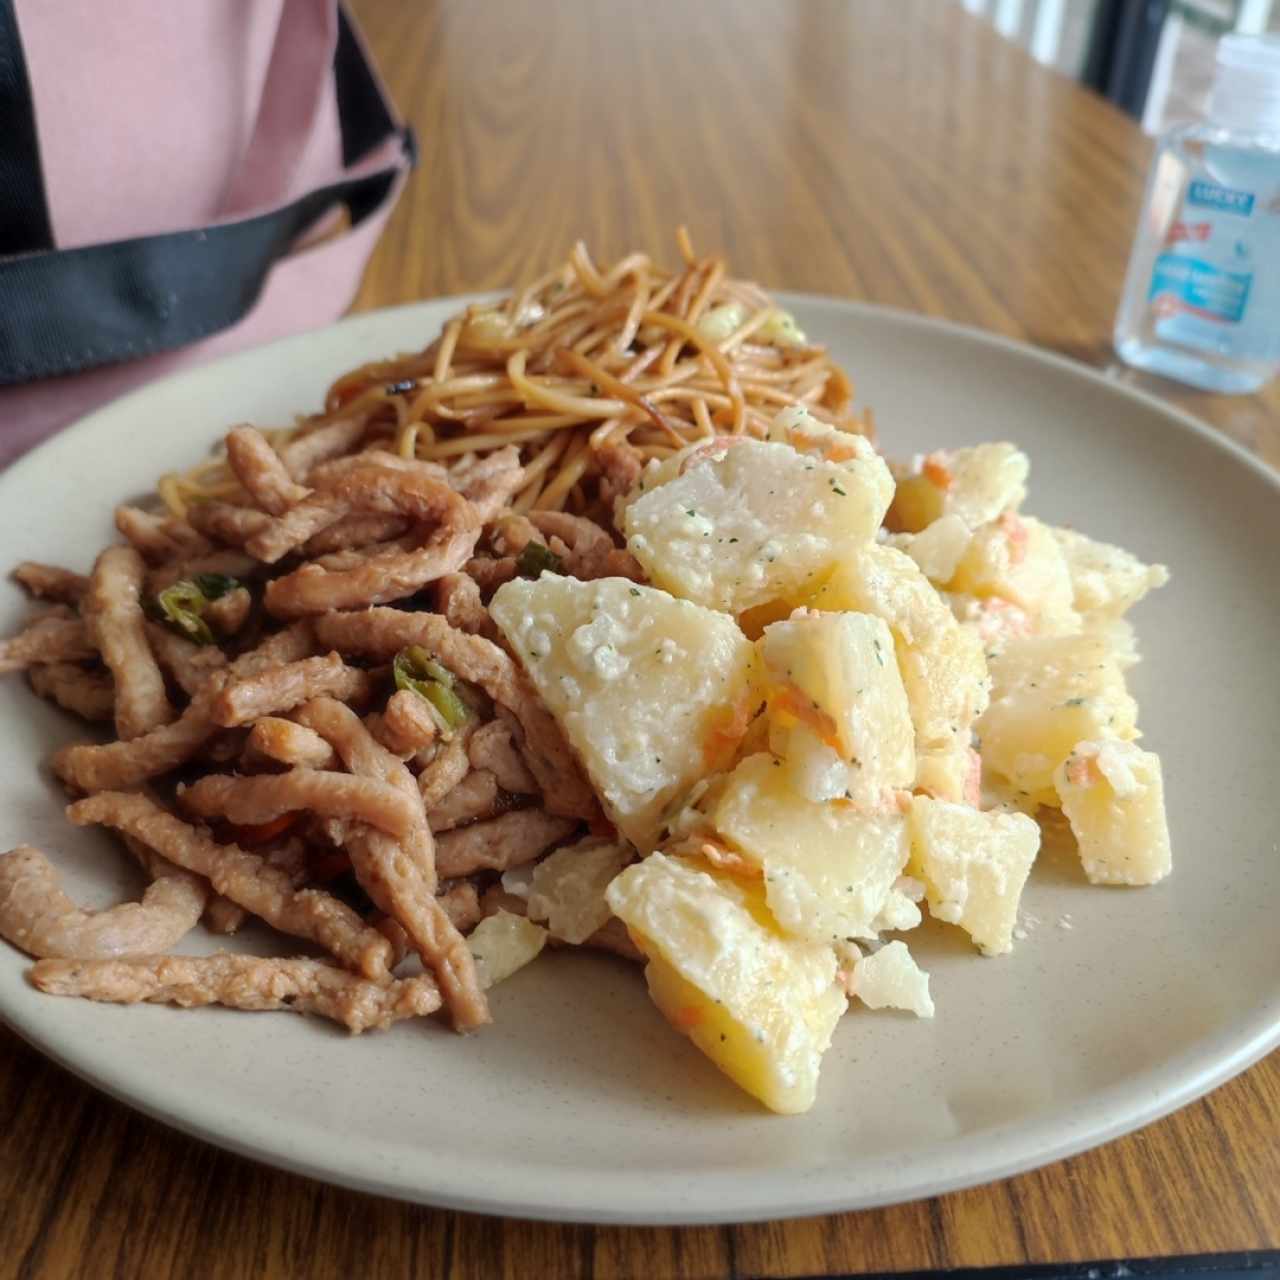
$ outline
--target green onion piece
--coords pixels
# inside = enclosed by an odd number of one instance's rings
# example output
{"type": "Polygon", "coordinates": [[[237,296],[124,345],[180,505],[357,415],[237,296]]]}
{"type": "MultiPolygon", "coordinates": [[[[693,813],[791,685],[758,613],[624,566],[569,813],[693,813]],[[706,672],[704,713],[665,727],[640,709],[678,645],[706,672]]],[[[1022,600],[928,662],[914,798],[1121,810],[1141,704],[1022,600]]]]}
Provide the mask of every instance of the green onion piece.
{"type": "Polygon", "coordinates": [[[240,585],[236,579],[217,574],[203,574],[192,580],[179,580],[157,594],[150,612],[177,633],[199,644],[206,645],[215,644],[215,638],[202,616],[209,602],[226,594],[240,585]]]}
{"type": "Polygon", "coordinates": [[[224,575],[211,573],[197,574],[192,581],[207,600],[212,601],[220,598],[239,588],[241,584],[236,578],[224,575]]]}
{"type": "Polygon", "coordinates": [[[411,691],[423,698],[437,711],[448,729],[453,730],[467,722],[471,714],[466,705],[454,691],[455,680],[451,672],[435,661],[422,646],[408,646],[398,653],[393,662],[393,677],[397,689],[411,691]]]}
{"type": "Polygon", "coordinates": [[[564,570],[561,558],[544,545],[534,541],[529,541],[516,559],[517,569],[522,577],[536,579],[545,571],[560,573],[564,570]]]}

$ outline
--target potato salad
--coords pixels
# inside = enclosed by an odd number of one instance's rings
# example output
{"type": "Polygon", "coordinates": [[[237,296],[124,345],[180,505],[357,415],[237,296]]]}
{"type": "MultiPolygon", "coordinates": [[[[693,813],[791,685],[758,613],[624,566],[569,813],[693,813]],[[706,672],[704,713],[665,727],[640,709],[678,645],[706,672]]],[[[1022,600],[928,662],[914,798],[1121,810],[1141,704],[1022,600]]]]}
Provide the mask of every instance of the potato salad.
{"type": "Polygon", "coordinates": [[[1124,612],[1169,575],[1120,549],[1024,515],[1029,461],[1012,443],[990,443],[932,454],[892,468],[864,438],[833,429],[794,407],[778,416],[767,438],[714,437],[651,463],[615,505],[614,520],[646,581],[611,576],[585,581],[547,571],[499,587],[489,613],[583,766],[613,831],[594,840],[591,864],[559,854],[503,882],[528,918],[588,920],[584,928],[622,927],[643,957],[648,992],[666,1019],[738,1085],[777,1113],[805,1112],[815,1101],[821,1059],[850,1003],[934,1016],[929,979],[912,957],[910,935],[926,915],[966,932],[979,956],[998,957],[1012,950],[1020,898],[1041,847],[1037,813],[1061,811],[1076,839],[1085,876],[1096,885],[1153,885],[1172,868],[1159,758],[1138,746],[1137,707],[1124,679],[1138,652],[1124,612]]]}

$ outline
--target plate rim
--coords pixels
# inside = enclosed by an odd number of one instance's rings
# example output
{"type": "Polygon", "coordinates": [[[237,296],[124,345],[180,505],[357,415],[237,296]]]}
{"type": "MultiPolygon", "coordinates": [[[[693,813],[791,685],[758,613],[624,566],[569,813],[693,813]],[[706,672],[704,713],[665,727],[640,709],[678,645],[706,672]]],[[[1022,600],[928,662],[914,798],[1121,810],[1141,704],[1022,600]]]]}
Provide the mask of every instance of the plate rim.
{"type": "MultiPolygon", "coordinates": [[[[111,1067],[96,1067],[72,1021],[58,1028],[45,1017],[23,1018],[20,999],[11,1007],[0,1001],[0,1021],[60,1067],[116,1100],[176,1130],[246,1158],[333,1185],[435,1207],[547,1221],[668,1226],[705,1225],[805,1217],[906,1202],[1007,1178],[1107,1143],[1158,1120],[1218,1087],[1280,1046],[1280,993],[1231,1029],[1040,1119],[994,1126],[932,1144],[933,1167],[914,1171],[909,1157],[900,1177],[877,1189],[803,1193],[815,1176],[833,1189],[839,1171],[822,1169],[796,1181],[797,1193],[785,1201],[752,1187],[749,1176],[716,1175],[717,1184],[725,1188],[712,1207],[699,1210],[687,1199],[675,1209],[676,1194],[599,1196],[599,1170],[545,1165],[546,1180],[539,1179],[539,1166],[523,1160],[531,1185],[557,1185],[557,1194],[519,1199],[473,1187],[455,1193],[440,1170],[431,1184],[406,1172],[379,1175],[368,1159],[336,1163],[324,1158],[310,1127],[283,1142],[266,1130],[247,1140],[232,1107],[192,1108],[181,1087],[169,1081],[140,1090],[111,1067]],[[577,1181],[574,1195],[564,1195],[565,1181],[577,1181]],[[1146,1094],[1146,1105],[1133,1106],[1134,1093],[1146,1094]],[[625,1201],[631,1206],[622,1210],[601,1206],[625,1201]],[[938,1152],[948,1157],[940,1173],[938,1152]],[[969,1153],[957,1162],[952,1150],[969,1153]]],[[[1050,368],[1145,407],[1245,467],[1280,496],[1280,475],[1251,451],[1184,409],[1074,359],[1015,338],[943,318],[831,295],[777,290],[773,294],[782,304],[856,312],[869,320],[934,331],[1050,368]]],[[[48,449],[72,446],[163,384],[169,387],[292,345],[303,348],[318,335],[362,323],[498,297],[491,291],[426,299],[350,315],[330,325],[287,336],[148,382],[86,415],[0,470],[0,489],[23,481],[48,449]]]]}

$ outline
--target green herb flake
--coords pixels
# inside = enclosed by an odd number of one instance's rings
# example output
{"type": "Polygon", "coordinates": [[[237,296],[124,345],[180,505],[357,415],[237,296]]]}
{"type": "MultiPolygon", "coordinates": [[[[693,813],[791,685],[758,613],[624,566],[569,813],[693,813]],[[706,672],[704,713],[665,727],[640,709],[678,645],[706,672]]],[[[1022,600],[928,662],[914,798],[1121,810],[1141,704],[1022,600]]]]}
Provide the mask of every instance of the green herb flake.
{"type": "Polygon", "coordinates": [[[560,574],[563,570],[563,563],[560,557],[543,544],[535,541],[529,541],[522,550],[516,560],[517,571],[522,577],[536,580],[545,571],[560,574]]]}

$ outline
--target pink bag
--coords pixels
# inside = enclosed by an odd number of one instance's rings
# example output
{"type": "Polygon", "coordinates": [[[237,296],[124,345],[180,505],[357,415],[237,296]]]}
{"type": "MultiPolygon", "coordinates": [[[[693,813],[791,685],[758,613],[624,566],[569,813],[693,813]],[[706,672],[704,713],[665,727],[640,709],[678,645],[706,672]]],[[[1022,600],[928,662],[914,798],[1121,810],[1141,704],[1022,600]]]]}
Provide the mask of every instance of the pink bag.
{"type": "Polygon", "coordinates": [[[350,305],[365,263],[413,163],[412,135],[396,119],[349,17],[335,0],[187,0],[173,5],[142,0],[0,0],[0,465],[103,402],[147,380],[271,338],[328,323],[350,305]]]}

